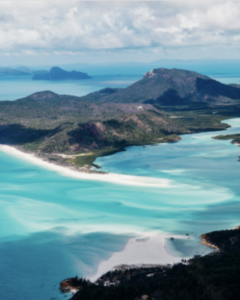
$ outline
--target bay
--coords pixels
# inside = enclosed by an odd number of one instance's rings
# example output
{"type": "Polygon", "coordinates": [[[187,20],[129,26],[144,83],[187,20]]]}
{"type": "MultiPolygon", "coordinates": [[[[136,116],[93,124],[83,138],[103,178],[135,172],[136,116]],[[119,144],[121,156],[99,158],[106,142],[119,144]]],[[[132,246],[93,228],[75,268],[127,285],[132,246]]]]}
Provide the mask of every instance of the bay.
{"type": "MultiPolygon", "coordinates": [[[[59,281],[69,276],[87,276],[95,272],[100,261],[108,259],[114,251],[122,251],[129,237],[142,233],[158,233],[189,234],[196,239],[189,244],[175,243],[175,245],[167,244],[168,250],[172,253],[184,256],[207,253],[207,248],[198,244],[198,236],[202,233],[220,229],[231,228],[238,225],[240,208],[240,190],[238,182],[240,170],[238,161],[239,147],[228,142],[210,139],[217,134],[209,132],[182,136],[181,142],[173,144],[160,144],[155,146],[129,147],[127,151],[97,159],[103,170],[120,173],[171,179],[173,185],[169,188],[151,188],[126,186],[97,181],[75,180],[20,160],[4,153],[0,153],[0,258],[1,294],[7,299],[62,299],[58,289],[59,281]]],[[[240,119],[226,120],[232,126],[227,133],[240,132],[240,119]]]]}

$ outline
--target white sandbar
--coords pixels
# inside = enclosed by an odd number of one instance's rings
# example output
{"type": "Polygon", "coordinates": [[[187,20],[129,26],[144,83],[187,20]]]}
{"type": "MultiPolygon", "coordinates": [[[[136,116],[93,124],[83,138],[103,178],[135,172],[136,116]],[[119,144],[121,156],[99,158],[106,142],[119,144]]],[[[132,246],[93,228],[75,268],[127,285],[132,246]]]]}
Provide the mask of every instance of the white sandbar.
{"type": "Polygon", "coordinates": [[[118,184],[138,186],[155,187],[166,188],[171,186],[171,181],[167,179],[162,178],[144,177],[138,176],[126,175],[111,173],[104,174],[92,173],[79,172],[73,169],[64,166],[60,166],[43,160],[41,158],[37,157],[33,154],[23,152],[11,146],[5,145],[0,145],[0,150],[6,153],[25,160],[41,167],[49,169],[57,172],[64,176],[66,176],[78,179],[87,180],[96,180],[109,182],[118,184]]]}
{"type": "Polygon", "coordinates": [[[166,250],[165,245],[165,240],[170,237],[177,238],[187,239],[190,237],[182,236],[178,236],[170,235],[172,236],[162,235],[155,235],[147,237],[135,238],[130,239],[125,248],[122,252],[117,252],[113,253],[111,257],[106,261],[99,264],[98,269],[96,274],[87,278],[93,282],[95,281],[104,274],[111,270],[115,267],[121,265],[157,265],[161,265],[172,264],[180,262],[182,258],[178,257],[171,256],[166,250]]]}

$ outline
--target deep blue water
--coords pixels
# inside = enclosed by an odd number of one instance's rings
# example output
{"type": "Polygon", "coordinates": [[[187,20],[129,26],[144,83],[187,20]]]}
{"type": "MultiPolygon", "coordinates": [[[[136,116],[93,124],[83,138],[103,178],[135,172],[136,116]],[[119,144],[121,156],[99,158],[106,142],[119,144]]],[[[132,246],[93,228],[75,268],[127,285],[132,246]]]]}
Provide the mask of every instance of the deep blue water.
{"type": "MultiPolygon", "coordinates": [[[[100,158],[96,162],[103,170],[118,173],[171,179],[171,186],[167,188],[153,188],[126,186],[97,181],[76,180],[39,167],[0,152],[0,280],[1,298],[5,300],[26,300],[61,299],[66,297],[58,292],[59,281],[70,276],[87,276],[95,272],[100,261],[109,258],[114,251],[122,251],[129,237],[139,232],[184,234],[189,233],[196,240],[184,242],[176,239],[175,244],[168,242],[167,247],[170,252],[184,257],[198,253],[207,253],[209,249],[198,244],[200,234],[214,230],[231,228],[239,224],[240,202],[240,188],[239,184],[240,164],[237,159],[240,154],[240,148],[227,141],[221,141],[210,139],[215,135],[240,132],[240,118],[226,121],[233,127],[226,132],[202,133],[183,136],[179,143],[140,147],[128,147],[127,151],[100,158]]],[[[58,93],[77,94],[76,90],[86,93],[108,86],[115,87],[123,87],[132,83],[137,77],[129,76],[110,76],[94,80],[91,85],[89,81],[60,83],[29,81],[29,87],[23,79],[0,79],[1,99],[16,99],[36,91],[50,89],[58,93]]]]}

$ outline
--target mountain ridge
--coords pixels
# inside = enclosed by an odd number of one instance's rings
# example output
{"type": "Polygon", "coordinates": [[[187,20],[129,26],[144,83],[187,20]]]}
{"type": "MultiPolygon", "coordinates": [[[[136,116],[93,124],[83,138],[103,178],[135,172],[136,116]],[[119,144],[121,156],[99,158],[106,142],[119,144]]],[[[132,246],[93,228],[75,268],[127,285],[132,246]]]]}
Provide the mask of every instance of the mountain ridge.
{"type": "Polygon", "coordinates": [[[8,67],[5,68],[1,67],[0,70],[0,77],[17,76],[29,76],[29,73],[22,70],[15,69],[8,67]]]}
{"type": "Polygon", "coordinates": [[[199,74],[195,72],[177,69],[167,69],[162,68],[158,69],[154,69],[144,75],[144,78],[124,89],[114,89],[110,94],[110,88],[105,92],[106,89],[101,90],[82,97],[86,101],[123,102],[151,103],[157,106],[166,105],[193,105],[200,104],[233,103],[235,99],[240,100],[240,91],[238,87],[230,85],[223,84],[207,76],[199,74]]]}

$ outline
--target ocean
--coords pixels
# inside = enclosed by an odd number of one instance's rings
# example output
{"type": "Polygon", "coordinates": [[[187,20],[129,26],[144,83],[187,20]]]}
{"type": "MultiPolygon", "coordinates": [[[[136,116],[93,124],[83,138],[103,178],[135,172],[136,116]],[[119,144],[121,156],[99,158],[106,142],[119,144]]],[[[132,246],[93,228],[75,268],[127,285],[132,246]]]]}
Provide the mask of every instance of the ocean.
{"type": "Polygon", "coordinates": [[[68,95],[83,96],[92,92],[97,91],[106,87],[119,88],[123,88],[141,79],[143,75],[142,74],[124,75],[117,74],[117,75],[107,75],[93,75],[93,79],[81,80],[52,81],[38,80],[32,80],[31,76],[13,77],[0,77],[0,101],[9,100],[14,100],[22,98],[32,94],[36,92],[45,91],[49,90],[55,93],[68,95]]]}
{"type": "MultiPolygon", "coordinates": [[[[194,239],[184,241],[176,239],[173,244],[169,239],[166,246],[170,254],[185,257],[208,253],[211,249],[199,244],[199,235],[208,231],[230,228],[239,225],[240,201],[240,192],[239,179],[240,171],[238,159],[240,148],[229,141],[213,140],[214,135],[240,133],[240,119],[233,119],[224,121],[232,126],[226,131],[183,135],[180,142],[172,144],[167,143],[150,146],[129,147],[124,151],[111,156],[98,158],[96,162],[103,170],[115,173],[171,179],[171,186],[166,188],[127,186],[98,181],[79,180],[63,176],[53,171],[45,169],[2,152],[0,152],[0,280],[1,298],[5,300],[17,299],[22,300],[65,299],[70,296],[59,293],[59,281],[72,276],[88,276],[95,273],[100,262],[107,259],[116,251],[122,251],[130,237],[142,234],[166,233],[184,235],[188,234],[194,239]]],[[[52,90],[58,93],[79,95],[106,87],[124,87],[139,79],[137,74],[122,76],[100,76],[92,81],[57,83],[59,82],[34,82],[29,79],[11,78],[0,80],[1,100],[13,100],[41,90],[52,90]]],[[[230,78],[222,74],[218,77],[223,81],[230,78]]],[[[238,80],[238,76],[234,75],[231,80],[238,80]]]]}

